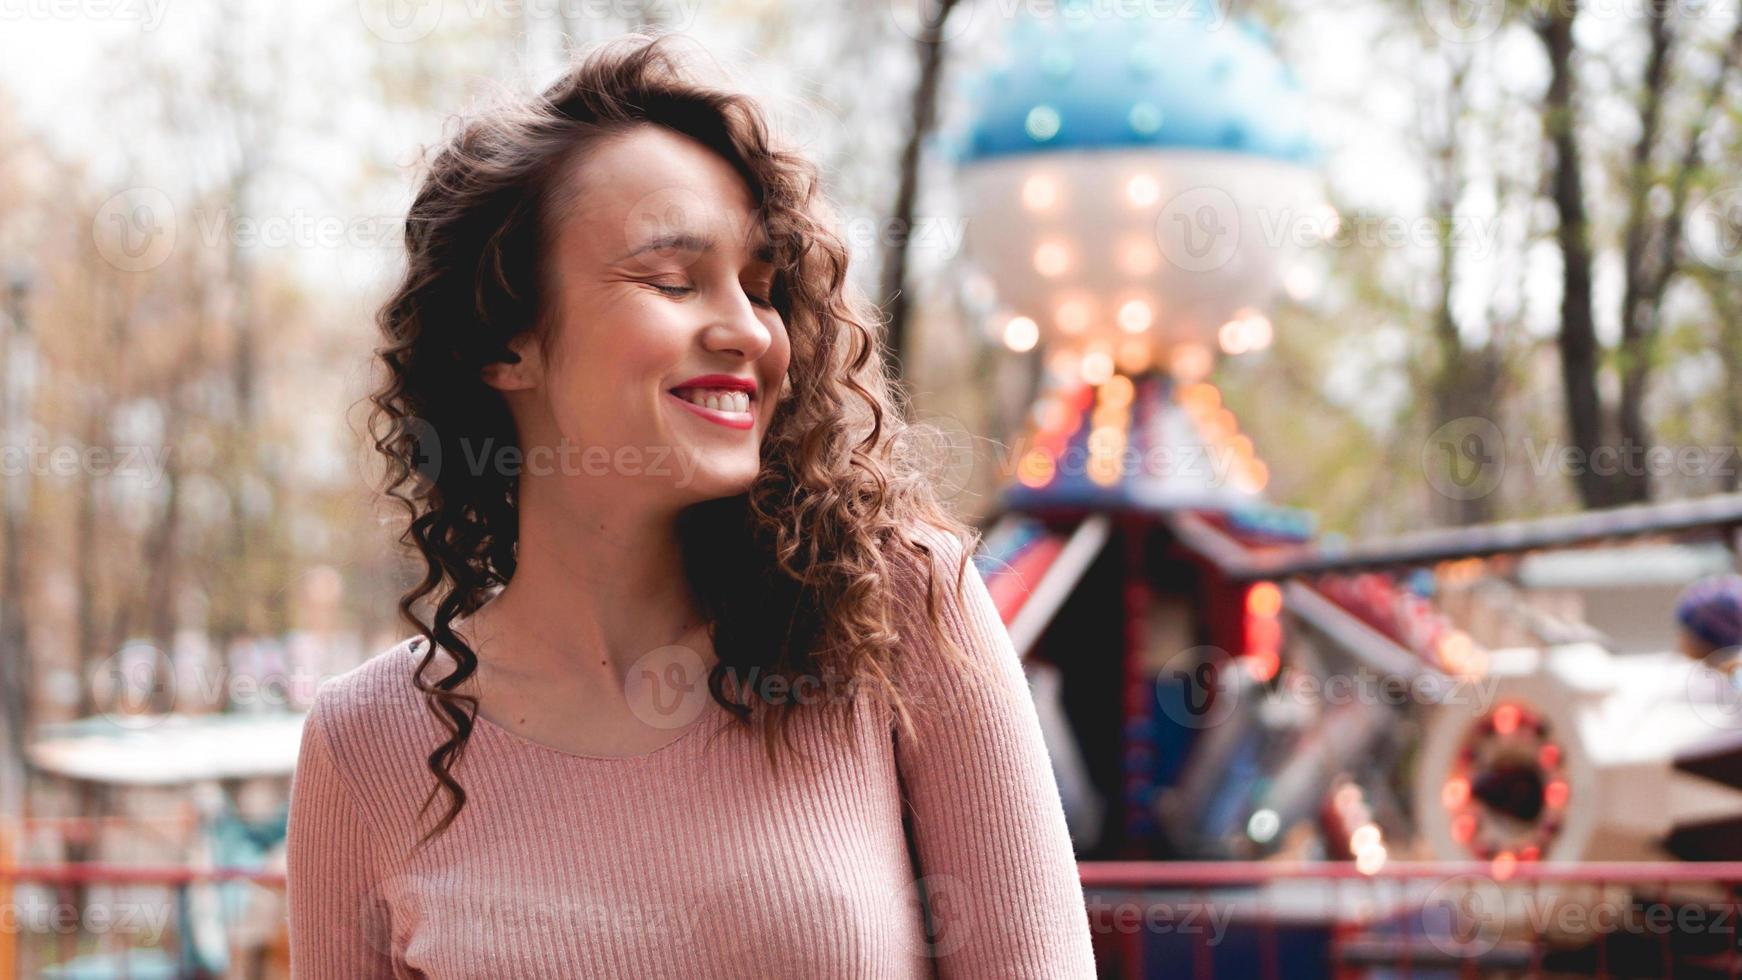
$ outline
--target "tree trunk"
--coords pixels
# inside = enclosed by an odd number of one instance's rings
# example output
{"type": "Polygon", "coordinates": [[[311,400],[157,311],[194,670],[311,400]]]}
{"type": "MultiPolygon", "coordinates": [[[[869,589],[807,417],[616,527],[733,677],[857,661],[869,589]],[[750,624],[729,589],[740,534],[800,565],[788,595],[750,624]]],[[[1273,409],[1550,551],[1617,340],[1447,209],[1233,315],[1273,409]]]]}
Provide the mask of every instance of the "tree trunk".
{"type": "Polygon", "coordinates": [[[1551,5],[1548,12],[1535,26],[1547,53],[1552,75],[1544,101],[1544,131],[1554,154],[1550,181],[1551,197],[1559,219],[1557,239],[1563,261],[1561,327],[1558,338],[1569,439],[1584,461],[1575,474],[1575,485],[1585,507],[1605,507],[1617,502],[1618,496],[1610,480],[1589,465],[1599,450],[1605,446],[1602,404],[1597,384],[1600,353],[1595,331],[1592,300],[1592,259],[1581,169],[1581,159],[1575,128],[1573,36],[1576,4],[1551,5]]]}
{"type": "MultiPolygon", "coordinates": [[[[937,14],[926,23],[916,43],[920,60],[920,73],[913,95],[909,133],[899,161],[898,187],[892,215],[894,241],[884,258],[881,280],[881,299],[887,319],[886,338],[892,376],[900,377],[906,352],[910,303],[905,288],[909,247],[917,199],[921,149],[935,122],[938,87],[943,65],[943,28],[958,0],[935,0],[937,14]]],[[[923,7],[929,0],[920,0],[923,7]]]]}

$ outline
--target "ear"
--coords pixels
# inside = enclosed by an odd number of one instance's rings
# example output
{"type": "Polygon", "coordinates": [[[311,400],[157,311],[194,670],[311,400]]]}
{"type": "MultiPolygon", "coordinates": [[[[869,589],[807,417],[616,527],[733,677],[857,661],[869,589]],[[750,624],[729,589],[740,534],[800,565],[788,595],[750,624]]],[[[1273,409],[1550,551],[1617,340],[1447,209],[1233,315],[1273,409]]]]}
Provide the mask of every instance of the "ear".
{"type": "Polygon", "coordinates": [[[512,339],[508,345],[508,354],[504,359],[485,364],[481,370],[481,378],[488,385],[502,391],[522,390],[534,387],[542,380],[543,368],[540,345],[536,342],[532,331],[527,330],[512,339]]]}

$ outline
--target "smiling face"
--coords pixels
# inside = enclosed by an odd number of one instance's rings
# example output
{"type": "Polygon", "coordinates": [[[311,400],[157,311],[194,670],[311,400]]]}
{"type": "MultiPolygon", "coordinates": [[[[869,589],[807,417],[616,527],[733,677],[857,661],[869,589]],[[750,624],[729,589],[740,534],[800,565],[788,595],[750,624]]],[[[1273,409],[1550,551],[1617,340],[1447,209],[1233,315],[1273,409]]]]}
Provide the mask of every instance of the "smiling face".
{"type": "Polygon", "coordinates": [[[643,124],[598,146],[563,179],[571,182],[552,216],[554,241],[548,253],[549,334],[541,345],[529,332],[512,344],[520,363],[491,365],[484,378],[507,394],[529,473],[535,472],[534,449],[546,446],[564,479],[621,481],[676,506],[745,491],[760,469],[760,446],[773,415],[791,355],[785,324],[770,302],[774,273],[747,183],[727,161],[693,139],[657,126],[643,124]]]}

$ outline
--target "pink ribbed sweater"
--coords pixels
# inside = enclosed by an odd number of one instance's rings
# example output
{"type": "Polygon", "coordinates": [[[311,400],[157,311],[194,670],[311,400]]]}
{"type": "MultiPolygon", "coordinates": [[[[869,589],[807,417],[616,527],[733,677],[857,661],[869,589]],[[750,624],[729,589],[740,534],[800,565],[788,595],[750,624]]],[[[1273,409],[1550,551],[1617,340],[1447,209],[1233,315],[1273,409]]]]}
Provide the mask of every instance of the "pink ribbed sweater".
{"type": "Polygon", "coordinates": [[[411,639],[320,685],[306,726],[292,790],[288,845],[288,896],[293,975],[299,978],[747,978],[1091,978],[1095,973],[1087,914],[1061,803],[1019,661],[980,575],[970,564],[965,592],[943,608],[943,626],[1001,680],[991,687],[942,668],[928,668],[923,696],[940,697],[947,710],[920,714],[922,740],[898,739],[888,710],[862,698],[846,743],[809,718],[794,719],[793,739],[810,762],[788,755],[771,774],[760,741],[727,728],[732,719],[710,697],[699,721],[650,754],[616,758],[582,756],[532,742],[481,717],[455,774],[469,795],[455,824],[420,855],[409,853],[423,826],[414,817],[431,781],[424,758],[445,736],[411,684],[421,640],[411,639]],[[920,904],[922,885],[935,919],[928,944],[920,904]]]}

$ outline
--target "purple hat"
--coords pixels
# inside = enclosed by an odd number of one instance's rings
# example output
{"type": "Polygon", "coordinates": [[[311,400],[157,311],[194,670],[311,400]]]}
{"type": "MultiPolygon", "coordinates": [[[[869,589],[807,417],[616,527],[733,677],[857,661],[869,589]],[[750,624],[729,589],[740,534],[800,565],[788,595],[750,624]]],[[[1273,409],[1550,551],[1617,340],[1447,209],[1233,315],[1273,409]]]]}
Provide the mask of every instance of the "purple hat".
{"type": "Polygon", "coordinates": [[[1718,649],[1742,645],[1742,576],[1729,574],[1706,577],[1688,586],[1677,599],[1675,613],[1678,623],[1693,636],[1718,649]]]}

